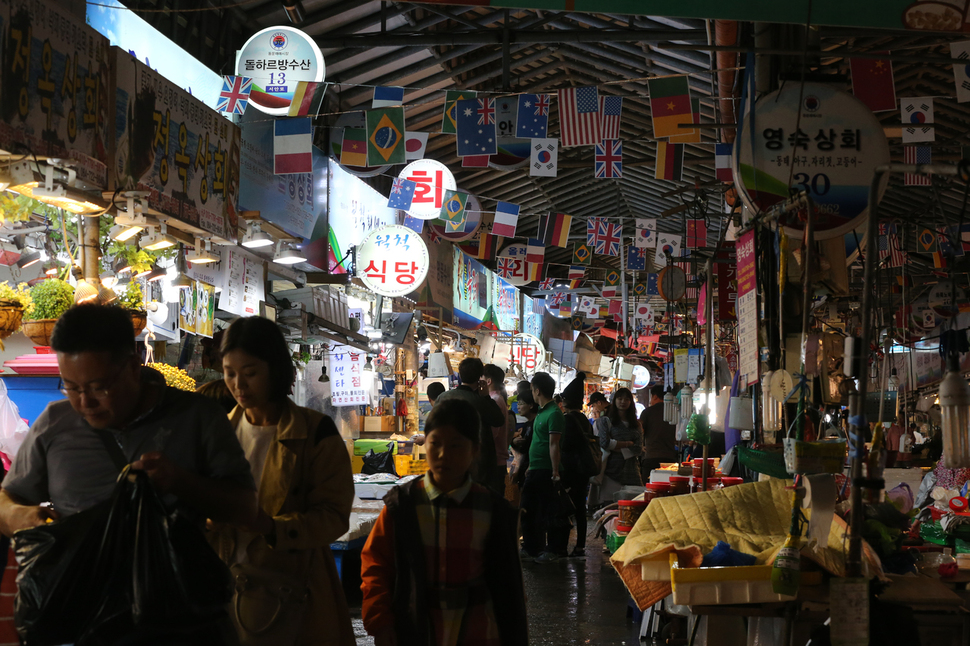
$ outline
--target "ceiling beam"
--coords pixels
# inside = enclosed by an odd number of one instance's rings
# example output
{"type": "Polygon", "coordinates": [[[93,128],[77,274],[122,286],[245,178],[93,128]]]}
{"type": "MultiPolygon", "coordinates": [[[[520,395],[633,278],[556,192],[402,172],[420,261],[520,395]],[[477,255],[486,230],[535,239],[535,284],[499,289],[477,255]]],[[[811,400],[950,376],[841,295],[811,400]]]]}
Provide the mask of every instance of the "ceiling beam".
{"type": "MultiPolygon", "coordinates": [[[[366,48],[396,46],[413,46],[444,47],[464,45],[502,45],[502,29],[487,29],[474,32],[449,32],[403,35],[383,34],[344,36],[319,35],[315,38],[322,48],[366,48]]],[[[647,30],[601,31],[590,29],[571,30],[511,31],[510,42],[516,44],[602,42],[664,42],[674,40],[706,40],[706,33],[702,30],[647,30]]]]}

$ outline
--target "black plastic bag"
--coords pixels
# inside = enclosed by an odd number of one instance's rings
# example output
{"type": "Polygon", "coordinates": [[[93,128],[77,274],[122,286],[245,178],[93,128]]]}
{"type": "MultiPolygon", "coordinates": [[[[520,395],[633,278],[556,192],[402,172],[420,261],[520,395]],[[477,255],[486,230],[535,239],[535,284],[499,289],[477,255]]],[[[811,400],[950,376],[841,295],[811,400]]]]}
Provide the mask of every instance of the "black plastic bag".
{"type": "Polygon", "coordinates": [[[387,452],[375,453],[373,449],[369,450],[362,458],[363,462],[361,473],[369,475],[380,473],[387,473],[398,476],[395,466],[393,453],[394,443],[389,443],[387,452]]]}
{"type": "Polygon", "coordinates": [[[128,643],[148,644],[177,638],[180,642],[220,644],[219,634],[228,617],[223,607],[231,600],[231,577],[228,569],[209,546],[197,526],[177,514],[168,515],[145,472],[126,470],[122,472],[111,500],[55,523],[17,532],[13,539],[19,567],[14,621],[25,646],[42,646],[75,643],[79,646],[128,643]]]}

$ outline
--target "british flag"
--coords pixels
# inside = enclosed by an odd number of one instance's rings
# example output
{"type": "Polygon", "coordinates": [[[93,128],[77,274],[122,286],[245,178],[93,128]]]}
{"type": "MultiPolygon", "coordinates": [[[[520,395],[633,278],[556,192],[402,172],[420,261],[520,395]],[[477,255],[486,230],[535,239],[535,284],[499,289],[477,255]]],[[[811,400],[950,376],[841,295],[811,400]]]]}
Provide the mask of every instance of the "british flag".
{"type": "Polygon", "coordinates": [[[478,125],[489,125],[494,123],[495,111],[495,99],[491,98],[485,98],[483,99],[478,99],[479,106],[477,110],[478,118],[478,125]]]}
{"type": "Polygon", "coordinates": [[[514,276],[518,266],[519,261],[517,259],[502,257],[498,259],[498,267],[497,265],[498,272],[501,277],[506,279],[514,276]]]}
{"type": "Polygon", "coordinates": [[[587,246],[592,247],[595,245],[596,241],[598,228],[602,218],[590,217],[587,221],[587,246]]]}
{"type": "Polygon", "coordinates": [[[549,290],[553,288],[556,279],[551,278],[547,278],[539,282],[538,290],[549,290]]]}
{"type": "Polygon", "coordinates": [[[610,223],[600,219],[596,234],[594,252],[601,255],[618,256],[622,234],[622,226],[618,224],[610,223]]]}
{"type": "Polygon", "coordinates": [[[534,103],[535,110],[534,114],[537,116],[544,116],[548,115],[550,102],[550,98],[548,94],[538,94],[534,103]]]}
{"type": "Polygon", "coordinates": [[[595,159],[594,174],[595,178],[622,178],[622,141],[618,139],[607,139],[595,145],[595,159]]]}
{"type": "Polygon", "coordinates": [[[552,308],[557,308],[566,300],[567,294],[563,292],[556,292],[547,297],[552,308]]]}
{"type": "Polygon", "coordinates": [[[222,89],[220,93],[218,102],[216,106],[216,111],[242,115],[245,113],[249,100],[253,82],[252,78],[237,76],[225,76],[222,89]]]}

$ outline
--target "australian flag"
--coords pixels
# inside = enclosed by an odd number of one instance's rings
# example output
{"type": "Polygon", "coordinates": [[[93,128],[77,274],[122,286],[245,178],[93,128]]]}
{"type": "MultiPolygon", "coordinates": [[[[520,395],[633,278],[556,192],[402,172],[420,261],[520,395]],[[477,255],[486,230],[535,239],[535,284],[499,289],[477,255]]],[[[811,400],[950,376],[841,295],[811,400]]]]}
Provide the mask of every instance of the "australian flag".
{"type": "Polygon", "coordinates": [[[413,181],[401,178],[394,178],[387,204],[388,208],[403,210],[407,210],[411,208],[414,195],[417,184],[413,181]]]}
{"type": "Polygon", "coordinates": [[[519,94],[518,99],[518,105],[515,136],[521,138],[547,138],[547,132],[551,97],[547,94],[519,94]]]}
{"type": "Polygon", "coordinates": [[[495,114],[495,98],[477,98],[466,100],[459,100],[456,104],[456,127],[457,153],[458,157],[481,155],[492,155],[497,154],[497,140],[495,114]]]}
{"type": "Polygon", "coordinates": [[[646,289],[647,295],[652,295],[659,296],[658,281],[659,273],[649,273],[648,276],[646,289]]]}
{"type": "Polygon", "coordinates": [[[627,270],[645,270],[645,248],[627,247],[627,270]]]}

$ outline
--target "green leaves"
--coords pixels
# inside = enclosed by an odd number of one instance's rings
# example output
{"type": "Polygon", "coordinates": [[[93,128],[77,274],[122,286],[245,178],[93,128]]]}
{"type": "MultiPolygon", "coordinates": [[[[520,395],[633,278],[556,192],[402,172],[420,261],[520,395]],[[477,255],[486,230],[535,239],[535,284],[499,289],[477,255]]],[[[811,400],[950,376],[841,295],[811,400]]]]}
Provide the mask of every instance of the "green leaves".
{"type": "Polygon", "coordinates": [[[33,320],[54,319],[58,318],[74,304],[74,289],[68,282],[53,278],[48,278],[34,285],[30,290],[31,304],[24,312],[24,320],[33,320]]]}

